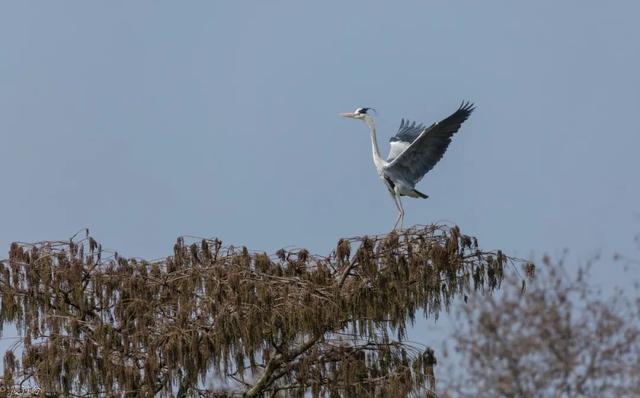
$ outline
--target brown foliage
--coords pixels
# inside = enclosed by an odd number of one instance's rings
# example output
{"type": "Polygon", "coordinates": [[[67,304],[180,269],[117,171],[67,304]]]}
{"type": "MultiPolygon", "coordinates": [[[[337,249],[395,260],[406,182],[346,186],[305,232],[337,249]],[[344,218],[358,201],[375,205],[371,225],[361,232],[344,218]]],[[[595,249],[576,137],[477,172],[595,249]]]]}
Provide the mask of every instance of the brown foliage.
{"type": "Polygon", "coordinates": [[[498,396],[505,397],[640,397],[640,296],[629,296],[621,290],[605,295],[595,289],[589,279],[588,269],[580,269],[575,276],[570,276],[561,264],[553,264],[545,258],[545,264],[523,293],[518,282],[508,277],[500,294],[475,296],[467,305],[461,306],[460,320],[456,326],[454,340],[460,361],[442,384],[447,385],[447,392],[456,397],[498,396]]]}
{"type": "Polygon", "coordinates": [[[279,251],[273,256],[251,252],[245,248],[223,247],[219,240],[203,240],[190,243],[179,237],[169,258],[157,261],[131,260],[103,250],[91,236],[77,241],[49,241],[32,244],[12,244],[9,259],[1,263],[0,276],[1,297],[0,322],[15,322],[23,338],[20,360],[10,351],[5,354],[5,385],[30,379],[50,394],[153,396],[157,394],[197,395],[300,396],[309,391],[315,396],[375,396],[404,397],[411,393],[424,394],[435,386],[433,371],[436,361],[432,350],[405,343],[407,322],[413,322],[417,311],[424,310],[427,316],[436,316],[456,296],[477,289],[494,289],[499,285],[508,259],[504,254],[479,251],[476,240],[461,234],[457,227],[425,226],[387,235],[339,240],[336,250],[326,257],[312,256],[307,250],[279,251]]]}

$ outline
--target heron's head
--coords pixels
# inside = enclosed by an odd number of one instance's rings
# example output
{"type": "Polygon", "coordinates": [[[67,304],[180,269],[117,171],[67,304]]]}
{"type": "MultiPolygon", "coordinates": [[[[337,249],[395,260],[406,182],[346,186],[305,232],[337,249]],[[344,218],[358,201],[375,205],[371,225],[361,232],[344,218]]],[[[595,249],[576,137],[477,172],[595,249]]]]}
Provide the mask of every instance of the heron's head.
{"type": "Polygon", "coordinates": [[[346,118],[350,118],[354,119],[365,120],[369,117],[368,111],[373,110],[374,112],[376,111],[372,108],[357,108],[356,110],[352,112],[342,113],[339,115],[346,118]]]}

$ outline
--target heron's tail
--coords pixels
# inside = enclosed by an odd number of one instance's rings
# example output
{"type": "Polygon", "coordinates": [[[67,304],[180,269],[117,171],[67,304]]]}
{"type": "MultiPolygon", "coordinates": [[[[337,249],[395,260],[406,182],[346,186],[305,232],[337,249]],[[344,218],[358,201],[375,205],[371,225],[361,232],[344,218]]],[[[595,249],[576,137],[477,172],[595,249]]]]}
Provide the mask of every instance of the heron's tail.
{"type": "Polygon", "coordinates": [[[429,197],[429,196],[422,193],[417,190],[415,190],[414,188],[413,193],[417,195],[417,197],[419,197],[425,199],[429,197]]]}

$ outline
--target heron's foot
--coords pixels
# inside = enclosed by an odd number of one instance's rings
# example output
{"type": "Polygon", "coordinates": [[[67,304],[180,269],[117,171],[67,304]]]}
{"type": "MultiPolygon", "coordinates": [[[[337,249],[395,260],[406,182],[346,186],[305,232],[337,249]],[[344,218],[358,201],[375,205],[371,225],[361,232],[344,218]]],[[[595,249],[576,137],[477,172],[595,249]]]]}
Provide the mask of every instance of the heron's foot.
{"type": "Polygon", "coordinates": [[[401,214],[399,213],[397,218],[392,229],[392,231],[396,231],[398,228],[399,223],[400,225],[401,219],[401,214]]]}
{"type": "Polygon", "coordinates": [[[394,231],[398,231],[403,229],[404,213],[405,212],[399,212],[396,220],[392,230],[394,231]]]}

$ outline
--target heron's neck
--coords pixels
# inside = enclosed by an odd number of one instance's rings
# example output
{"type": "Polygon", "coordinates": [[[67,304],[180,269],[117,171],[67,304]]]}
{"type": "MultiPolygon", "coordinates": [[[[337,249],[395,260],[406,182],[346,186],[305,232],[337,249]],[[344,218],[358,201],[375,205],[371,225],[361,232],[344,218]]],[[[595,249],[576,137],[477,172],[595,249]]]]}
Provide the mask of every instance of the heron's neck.
{"type": "Polygon", "coordinates": [[[381,157],[377,141],[376,131],[374,123],[372,118],[368,118],[365,120],[370,130],[370,134],[371,138],[373,159],[375,166],[379,174],[381,173],[383,168],[386,163],[381,157]]]}

